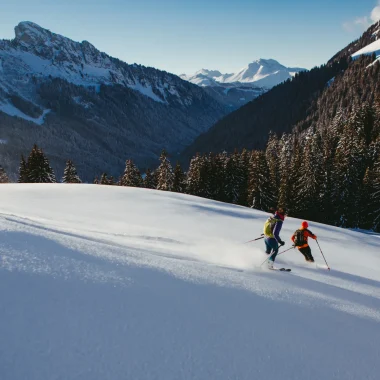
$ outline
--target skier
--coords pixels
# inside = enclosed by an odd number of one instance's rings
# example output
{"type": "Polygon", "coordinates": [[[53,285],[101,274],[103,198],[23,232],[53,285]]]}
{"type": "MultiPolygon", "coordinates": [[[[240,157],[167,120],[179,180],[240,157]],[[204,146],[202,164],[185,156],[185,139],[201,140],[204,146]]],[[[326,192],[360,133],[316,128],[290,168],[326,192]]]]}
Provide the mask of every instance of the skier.
{"type": "Polygon", "coordinates": [[[317,236],[313,234],[309,229],[308,231],[308,222],[304,220],[301,224],[301,228],[295,231],[291,238],[294,244],[294,247],[297,247],[300,252],[304,255],[306,261],[310,262],[314,262],[314,259],[312,255],[311,250],[308,244],[308,238],[310,237],[315,240],[317,239],[317,236]]]}
{"type": "Polygon", "coordinates": [[[285,216],[285,208],[279,207],[273,216],[269,217],[265,223],[263,233],[264,231],[264,240],[266,248],[266,254],[271,255],[268,260],[268,268],[273,270],[273,265],[279,249],[279,246],[284,246],[285,242],[281,240],[280,236],[279,236],[285,216]]]}

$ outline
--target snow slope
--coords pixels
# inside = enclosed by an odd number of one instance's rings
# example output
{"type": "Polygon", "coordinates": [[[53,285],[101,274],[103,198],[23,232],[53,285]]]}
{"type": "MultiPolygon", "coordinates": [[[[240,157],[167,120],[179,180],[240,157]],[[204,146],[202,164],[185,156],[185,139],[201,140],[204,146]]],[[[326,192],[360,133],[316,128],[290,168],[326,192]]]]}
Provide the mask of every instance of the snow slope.
{"type": "MultiPolygon", "coordinates": [[[[272,272],[258,267],[265,258],[262,240],[245,245],[240,243],[260,235],[266,214],[254,210],[189,196],[148,190],[94,185],[32,184],[0,185],[0,376],[1,380],[86,379],[268,379],[377,379],[380,369],[380,236],[366,232],[357,232],[311,223],[310,228],[318,237],[332,270],[328,273],[314,241],[311,245],[318,267],[303,261],[301,255],[293,250],[279,256],[277,265],[292,267],[292,273],[272,272]]],[[[281,235],[289,247],[289,237],[300,221],[287,218],[281,235]]]]}
{"type": "Polygon", "coordinates": [[[362,55],[367,55],[375,53],[378,58],[380,55],[380,39],[377,39],[377,40],[366,46],[353,54],[352,53],[352,57],[353,59],[357,58],[362,55]]]}

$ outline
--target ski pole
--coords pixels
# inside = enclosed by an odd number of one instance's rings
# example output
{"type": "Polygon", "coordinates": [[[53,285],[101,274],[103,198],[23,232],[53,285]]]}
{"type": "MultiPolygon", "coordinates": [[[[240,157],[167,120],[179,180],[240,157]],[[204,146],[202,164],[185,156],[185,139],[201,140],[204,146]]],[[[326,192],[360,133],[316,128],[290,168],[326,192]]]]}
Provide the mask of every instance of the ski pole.
{"type": "MultiPolygon", "coordinates": [[[[266,259],[260,266],[260,267],[266,263],[264,262],[267,262],[274,254],[274,252],[270,254],[266,259]]],[[[294,249],[293,245],[292,247],[289,248],[277,254],[277,256],[286,252],[290,250],[290,249],[294,249]]]]}
{"type": "Polygon", "coordinates": [[[323,257],[327,267],[330,272],[330,268],[321,249],[321,248],[317,239],[316,240],[317,244],[323,257]]]}
{"type": "Polygon", "coordinates": [[[264,234],[261,234],[261,236],[252,240],[248,241],[242,244],[246,244],[250,242],[256,241],[260,239],[264,238],[264,234]]]}

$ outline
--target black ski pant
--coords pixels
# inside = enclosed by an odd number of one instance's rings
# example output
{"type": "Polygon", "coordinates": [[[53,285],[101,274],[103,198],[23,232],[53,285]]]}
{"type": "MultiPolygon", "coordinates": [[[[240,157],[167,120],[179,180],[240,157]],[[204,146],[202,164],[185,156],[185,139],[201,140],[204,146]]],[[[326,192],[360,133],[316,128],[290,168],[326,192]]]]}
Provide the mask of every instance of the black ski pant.
{"type": "Polygon", "coordinates": [[[311,250],[309,246],[305,246],[307,247],[299,248],[299,251],[304,255],[305,259],[309,260],[314,261],[314,259],[311,253],[311,250]]]}

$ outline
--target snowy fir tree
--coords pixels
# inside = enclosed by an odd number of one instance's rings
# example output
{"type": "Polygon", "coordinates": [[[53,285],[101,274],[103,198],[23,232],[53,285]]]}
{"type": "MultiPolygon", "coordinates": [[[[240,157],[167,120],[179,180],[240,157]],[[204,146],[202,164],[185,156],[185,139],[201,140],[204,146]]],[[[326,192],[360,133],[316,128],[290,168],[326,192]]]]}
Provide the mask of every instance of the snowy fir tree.
{"type": "Polygon", "coordinates": [[[208,181],[213,179],[209,175],[209,161],[207,157],[197,154],[190,162],[189,169],[187,173],[186,184],[186,192],[189,194],[209,198],[207,197],[211,197],[209,184],[211,183],[208,181]]]}
{"type": "Polygon", "coordinates": [[[122,186],[137,187],[142,187],[143,185],[143,181],[140,172],[131,159],[126,161],[126,166],[124,172],[124,173],[120,181],[120,185],[122,186]]]}
{"type": "Polygon", "coordinates": [[[56,180],[53,169],[51,168],[48,160],[41,149],[35,144],[28,158],[27,167],[27,172],[28,182],[33,183],[55,183],[56,180]]]}
{"type": "Polygon", "coordinates": [[[3,167],[0,164],[0,183],[9,183],[9,179],[3,167]]]}
{"type": "Polygon", "coordinates": [[[23,155],[22,154],[19,169],[19,175],[18,182],[21,183],[27,183],[29,182],[28,173],[27,163],[26,162],[23,155]]]}
{"type": "Polygon", "coordinates": [[[274,203],[275,199],[273,187],[270,176],[268,174],[269,168],[266,161],[265,152],[255,151],[251,155],[249,163],[248,196],[248,206],[261,210],[268,211],[274,203]]]}
{"type": "Polygon", "coordinates": [[[109,181],[108,178],[107,173],[103,173],[101,176],[100,180],[100,184],[103,185],[109,185],[109,181]]]}
{"type": "Polygon", "coordinates": [[[99,181],[98,176],[95,176],[93,183],[95,184],[99,184],[99,181]]]}
{"type": "Polygon", "coordinates": [[[65,169],[64,170],[64,174],[62,180],[63,183],[81,183],[81,181],[77,173],[77,171],[72,161],[71,160],[67,160],[65,169]]]}
{"type": "Polygon", "coordinates": [[[174,172],[174,176],[172,192],[184,193],[186,188],[186,176],[181,167],[179,163],[177,163],[174,172]]]}
{"type": "Polygon", "coordinates": [[[172,191],[174,182],[174,175],[172,167],[170,162],[167,157],[167,154],[165,150],[163,150],[160,157],[160,165],[157,170],[157,179],[158,177],[157,186],[157,190],[170,191],[172,191]]]}
{"type": "Polygon", "coordinates": [[[143,182],[143,187],[149,189],[156,189],[157,185],[156,177],[154,173],[149,169],[147,169],[143,182]]]}

